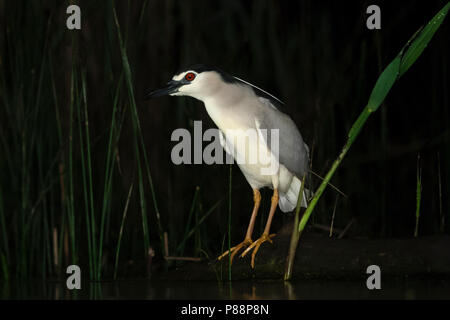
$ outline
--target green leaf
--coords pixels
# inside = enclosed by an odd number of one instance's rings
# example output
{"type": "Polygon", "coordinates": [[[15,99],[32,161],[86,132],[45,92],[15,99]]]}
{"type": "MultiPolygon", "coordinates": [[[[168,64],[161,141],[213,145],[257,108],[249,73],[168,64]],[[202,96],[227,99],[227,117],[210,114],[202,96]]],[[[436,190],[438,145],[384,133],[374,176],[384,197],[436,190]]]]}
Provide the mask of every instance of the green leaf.
{"type": "Polygon", "coordinates": [[[379,77],[373,89],[368,101],[367,108],[369,113],[377,110],[384,100],[391,88],[398,78],[401,59],[400,55],[398,55],[385,69],[379,77]]]}
{"type": "MultiPolygon", "coordinates": [[[[399,76],[402,76],[411,66],[417,59],[421,54],[426,47],[433,36],[444,20],[450,8],[450,2],[448,2],[434,17],[421,31],[415,34],[410,41],[413,40],[406,52],[403,55],[402,60],[401,58],[400,72],[399,76]]],[[[409,46],[407,44],[405,47],[409,46]]]]}
{"type": "Polygon", "coordinates": [[[314,194],[298,225],[299,237],[300,237],[317,203],[334,174],[359,134],[362,128],[372,112],[376,111],[382,103],[396,80],[411,66],[421,53],[431,39],[437,29],[438,29],[450,8],[450,1],[445,7],[435,16],[425,28],[419,30],[413,35],[394,60],[387,66],[378,79],[371,94],[367,105],[353,125],[348,134],[348,138],[338,157],[333,163],[322,182],[314,194]]]}

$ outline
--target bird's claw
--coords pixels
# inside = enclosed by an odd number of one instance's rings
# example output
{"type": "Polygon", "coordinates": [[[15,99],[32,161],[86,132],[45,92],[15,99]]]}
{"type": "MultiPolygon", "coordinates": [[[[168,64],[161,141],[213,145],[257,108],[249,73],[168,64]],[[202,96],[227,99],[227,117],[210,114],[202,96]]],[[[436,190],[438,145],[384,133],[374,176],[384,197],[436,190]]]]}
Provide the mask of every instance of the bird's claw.
{"type": "Polygon", "coordinates": [[[231,253],[230,260],[230,265],[232,264],[234,257],[244,246],[247,246],[252,245],[253,241],[249,238],[247,238],[239,244],[231,248],[218,257],[218,260],[220,260],[231,253]]]}
{"type": "Polygon", "coordinates": [[[241,258],[245,256],[248,253],[254,248],[252,255],[251,265],[252,269],[254,269],[254,265],[256,253],[257,253],[261,244],[267,241],[271,243],[273,243],[272,238],[275,237],[276,234],[271,234],[263,233],[263,234],[259,239],[255,241],[241,254],[241,258]]]}

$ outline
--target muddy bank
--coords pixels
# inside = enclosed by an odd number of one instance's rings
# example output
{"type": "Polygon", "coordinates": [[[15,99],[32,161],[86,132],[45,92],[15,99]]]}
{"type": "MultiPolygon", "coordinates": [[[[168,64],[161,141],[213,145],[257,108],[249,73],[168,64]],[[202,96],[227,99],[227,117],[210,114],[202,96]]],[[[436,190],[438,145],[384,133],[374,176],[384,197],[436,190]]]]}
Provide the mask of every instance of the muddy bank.
{"type": "MultiPolygon", "coordinates": [[[[383,277],[411,277],[415,276],[450,277],[450,236],[444,235],[417,238],[391,239],[331,239],[323,235],[309,232],[302,237],[297,251],[292,279],[352,279],[367,278],[366,267],[373,264],[380,266],[383,277]]],[[[250,256],[242,258],[236,256],[233,263],[232,274],[233,280],[261,279],[283,279],[286,255],[288,250],[289,240],[289,234],[280,234],[274,240],[273,244],[266,243],[261,246],[256,259],[254,271],[250,266],[250,256]]],[[[215,261],[187,262],[179,263],[167,271],[155,270],[153,277],[170,280],[207,280],[228,279],[228,261],[215,261]]]]}

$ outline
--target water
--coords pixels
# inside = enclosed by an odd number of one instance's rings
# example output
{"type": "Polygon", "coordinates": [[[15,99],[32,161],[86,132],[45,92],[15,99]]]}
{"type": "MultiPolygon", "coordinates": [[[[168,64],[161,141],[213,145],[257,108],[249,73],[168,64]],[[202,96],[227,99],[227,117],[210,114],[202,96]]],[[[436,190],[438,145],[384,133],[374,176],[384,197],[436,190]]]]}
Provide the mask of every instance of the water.
{"type": "Polygon", "coordinates": [[[320,299],[450,299],[450,281],[437,278],[430,279],[400,279],[382,280],[382,290],[368,290],[364,281],[334,281],[316,280],[300,281],[289,283],[281,281],[238,281],[230,283],[221,283],[210,281],[171,281],[165,282],[143,279],[123,280],[111,282],[82,282],[82,290],[68,290],[63,282],[24,281],[18,282],[0,283],[0,299],[53,299],[57,300],[68,299],[290,299],[297,300],[320,299]]]}

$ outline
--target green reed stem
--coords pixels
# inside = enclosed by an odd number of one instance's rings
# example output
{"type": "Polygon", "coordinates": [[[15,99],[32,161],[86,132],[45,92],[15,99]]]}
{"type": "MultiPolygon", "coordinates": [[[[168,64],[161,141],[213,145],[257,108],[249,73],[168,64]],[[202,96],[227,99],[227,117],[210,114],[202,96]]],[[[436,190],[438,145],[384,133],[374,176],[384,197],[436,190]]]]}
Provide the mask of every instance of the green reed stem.
{"type": "Polygon", "coordinates": [[[299,217],[301,208],[301,204],[303,200],[305,180],[306,180],[306,174],[304,174],[297,202],[294,221],[293,230],[291,237],[289,250],[288,255],[286,261],[286,266],[284,276],[285,281],[292,279],[292,274],[295,257],[296,249],[298,244],[299,236],[299,231],[297,227],[299,222],[299,217]]]}
{"type": "Polygon", "coordinates": [[[8,235],[6,229],[5,217],[4,206],[3,202],[2,189],[0,185],[0,230],[2,234],[3,249],[0,246],[0,250],[3,250],[4,254],[5,262],[7,266],[9,263],[10,256],[9,249],[8,235]]]}
{"type": "Polygon", "coordinates": [[[198,195],[200,188],[198,185],[195,190],[194,196],[193,199],[189,213],[188,218],[187,225],[186,223],[185,231],[183,236],[182,245],[180,245],[179,249],[179,253],[182,257],[184,254],[185,242],[188,234],[191,223],[193,213],[195,209],[198,196],[198,195]]]}
{"type": "MultiPolygon", "coordinates": [[[[72,62],[71,81],[70,94],[69,117],[69,154],[68,156],[69,168],[68,172],[69,176],[69,182],[68,205],[67,210],[68,216],[69,232],[71,249],[72,261],[73,264],[76,264],[77,259],[75,249],[75,220],[74,197],[74,188],[73,165],[73,133],[74,115],[73,117],[75,100],[74,94],[76,78],[75,65],[75,59],[72,55],[72,62]]],[[[72,36],[72,53],[76,52],[75,51],[75,40],[72,36]]]]}
{"type": "Polygon", "coordinates": [[[116,249],[115,261],[114,270],[114,279],[118,279],[117,278],[118,263],[120,250],[124,227],[126,217],[128,210],[129,203],[131,198],[132,190],[133,190],[134,182],[133,182],[130,187],[125,205],[122,216],[122,219],[119,233],[118,242],[116,249]]]}
{"type": "Polygon", "coordinates": [[[224,199],[224,198],[220,199],[200,218],[196,224],[189,232],[186,237],[185,237],[177,248],[176,251],[178,252],[182,246],[184,246],[186,241],[195,233],[200,226],[205,220],[221,203],[224,199]]]}
{"type": "Polygon", "coordinates": [[[415,225],[414,237],[418,237],[419,222],[420,216],[421,195],[422,191],[422,180],[421,182],[422,171],[420,165],[420,155],[419,153],[417,160],[417,165],[416,186],[416,210],[415,214],[416,218],[415,225]]]}
{"type": "Polygon", "coordinates": [[[89,190],[87,173],[86,164],[87,160],[85,154],[88,148],[85,148],[84,141],[82,123],[82,119],[81,108],[79,105],[81,101],[77,100],[77,105],[78,127],[80,145],[81,167],[82,171],[83,191],[85,208],[86,218],[87,236],[88,244],[89,264],[90,278],[95,279],[96,272],[95,257],[95,232],[92,227],[93,223],[92,210],[90,209],[89,190]]]}
{"type": "MultiPolygon", "coordinates": [[[[119,43],[124,71],[129,100],[132,110],[132,116],[134,139],[134,145],[136,157],[138,173],[140,204],[141,209],[144,244],[145,255],[147,255],[150,247],[148,226],[146,208],[146,203],[144,189],[140,150],[139,149],[138,136],[140,132],[140,128],[132,82],[131,68],[130,67],[124,43],[122,39],[120,28],[114,3],[112,0],[112,7],[119,43]]],[[[153,191],[153,184],[151,184],[151,188],[153,191]]],[[[144,159],[146,157],[144,151],[144,159]]],[[[162,241],[162,234],[161,239],[162,241]]]]}
{"type": "MultiPolygon", "coordinates": [[[[101,219],[101,229],[99,251],[99,263],[101,263],[102,255],[102,250],[104,222],[110,201],[111,197],[113,176],[113,168],[115,157],[114,159],[113,149],[117,142],[119,138],[121,129],[121,125],[116,129],[116,117],[118,106],[119,94],[122,86],[123,74],[122,72],[119,79],[119,83],[116,90],[113,103],[112,117],[111,121],[109,138],[107,150],[105,174],[105,178],[103,198],[102,212],[101,219]]],[[[100,273],[98,277],[100,278],[100,273]]]]}

